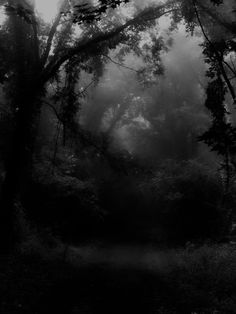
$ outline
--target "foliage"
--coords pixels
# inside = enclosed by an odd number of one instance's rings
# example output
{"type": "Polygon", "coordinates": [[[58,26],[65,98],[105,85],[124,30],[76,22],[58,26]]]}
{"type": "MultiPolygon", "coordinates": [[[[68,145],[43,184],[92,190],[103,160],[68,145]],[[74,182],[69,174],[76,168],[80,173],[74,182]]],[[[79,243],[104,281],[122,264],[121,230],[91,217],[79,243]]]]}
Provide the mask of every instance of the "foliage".
{"type": "MultiPolygon", "coordinates": [[[[206,245],[199,247],[189,244],[185,249],[158,251],[152,256],[151,252],[146,253],[148,257],[145,261],[146,267],[142,269],[118,266],[112,266],[108,255],[105,263],[94,262],[92,266],[84,264],[86,257],[82,258],[77,257],[77,264],[73,264],[76,258],[68,258],[66,263],[62,258],[62,251],[51,259],[45,259],[41,256],[27,253],[21,254],[14,254],[5,261],[1,257],[0,266],[0,274],[1,278],[0,289],[2,298],[1,309],[5,314],[17,313],[21,310],[26,314],[34,312],[41,313],[49,313],[55,310],[59,313],[69,313],[73,311],[84,311],[109,313],[112,307],[114,314],[126,309],[129,314],[134,308],[137,312],[141,309],[147,313],[171,314],[194,313],[210,314],[215,312],[231,314],[235,312],[236,304],[235,287],[236,271],[235,266],[236,262],[235,245],[206,245]],[[99,302],[95,301],[99,298],[99,302]]],[[[88,253],[96,249],[90,247],[88,253]]],[[[134,260],[136,266],[139,260],[134,260]]]]}
{"type": "Polygon", "coordinates": [[[227,118],[228,113],[224,105],[226,89],[225,85],[220,76],[209,83],[207,90],[207,99],[205,105],[210,111],[212,115],[212,120],[213,122],[211,128],[202,135],[200,139],[210,146],[212,150],[223,156],[223,157],[230,153],[234,156],[236,147],[236,129],[232,125],[227,118]]]}
{"type": "Polygon", "coordinates": [[[153,213],[150,215],[155,218],[155,211],[166,231],[167,237],[170,242],[183,243],[187,241],[200,241],[207,238],[216,239],[221,238],[225,230],[225,225],[229,224],[225,215],[225,211],[221,204],[222,203],[223,189],[221,179],[214,170],[202,165],[195,161],[191,161],[179,163],[170,160],[163,163],[161,167],[154,173],[151,179],[149,177],[146,183],[141,185],[142,192],[146,199],[148,206],[152,206],[153,213]]]}
{"type": "MultiPolygon", "coordinates": [[[[204,54],[209,67],[207,74],[209,78],[205,105],[212,115],[212,127],[200,138],[220,155],[233,157],[236,153],[236,130],[230,120],[226,103],[230,92],[233,97],[234,85],[226,81],[232,71],[226,63],[228,55],[236,51],[233,39],[211,42],[211,22],[200,23],[206,13],[197,13],[202,2],[176,1],[156,8],[148,7],[133,17],[114,15],[113,9],[129,1],[100,1],[91,6],[72,0],[70,5],[63,6],[50,27],[38,19],[35,25],[35,13],[19,6],[6,7],[9,14],[7,22],[0,31],[0,57],[3,62],[5,57],[7,62],[0,67],[0,82],[4,85],[3,110],[8,109],[13,130],[13,149],[9,154],[11,158],[6,168],[8,189],[6,209],[21,209],[17,217],[26,233],[26,238],[18,248],[21,252],[10,260],[4,261],[0,257],[0,291],[3,299],[0,303],[0,309],[5,313],[85,312],[105,308],[104,313],[119,313],[124,312],[120,301],[127,300],[129,313],[138,311],[140,306],[144,313],[235,313],[235,251],[232,245],[196,246],[207,241],[221,241],[230,228],[230,214],[235,206],[235,186],[231,187],[232,196],[225,197],[222,175],[213,166],[209,167],[189,158],[195,155],[196,144],[188,144],[205,123],[206,114],[196,108],[192,100],[201,101],[199,83],[192,84],[192,77],[185,77],[181,86],[178,74],[162,82],[168,86],[162,99],[160,92],[149,86],[148,95],[136,83],[127,87],[127,81],[123,82],[123,89],[111,90],[100,90],[99,81],[105,75],[107,62],[123,63],[127,54],[140,57],[147,72],[143,77],[150,82],[164,71],[161,61],[162,53],[168,51],[168,44],[162,36],[157,36],[156,20],[170,8],[176,23],[185,15],[189,30],[194,31],[197,24],[209,30],[205,34],[204,54]],[[107,242],[110,246],[117,242],[171,246],[186,245],[185,249],[166,251],[162,254],[148,253],[142,259],[142,269],[128,269],[133,266],[123,264],[121,271],[118,260],[113,266],[109,254],[103,258],[111,268],[100,264],[87,265],[85,254],[89,255],[93,249],[87,247],[78,249],[62,243],[83,243],[94,240],[107,242]],[[152,166],[149,158],[140,159],[126,150],[120,150],[110,136],[123,128],[129,128],[137,138],[137,151],[143,149],[141,139],[151,139],[152,143],[163,141],[163,148],[170,139],[173,151],[168,154],[175,160],[167,160],[161,164],[154,153],[152,166]],[[96,108],[90,122],[95,131],[84,130],[78,122],[86,90],[84,76],[97,87],[92,93],[101,92],[101,107],[96,112],[98,97],[92,104],[96,108]],[[55,138],[42,145],[35,134],[43,102],[51,109],[55,116],[47,113],[52,133],[56,131],[55,138]],[[62,124],[64,133],[64,140],[61,146],[60,128],[62,124]],[[133,92],[138,86],[140,90],[137,96],[133,92]],[[150,39],[143,45],[145,34],[150,39]],[[177,150],[180,139],[184,145],[177,150]],[[145,299],[143,304],[138,302],[139,297],[145,299]],[[188,154],[187,150],[190,146],[194,150],[188,154]],[[73,260],[77,269],[69,263],[73,260]]],[[[210,12],[216,14],[220,8],[212,5],[210,12]]],[[[211,1],[220,6],[222,1],[211,1]]],[[[135,259],[135,268],[140,266],[135,259]]]]}
{"type": "Polygon", "coordinates": [[[222,313],[233,313],[236,307],[235,284],[235,250],[234,246],[226,245],[217,246],[207,245],[196,248],[190,244],[185,250],[180,250],[176,255],[178,263],[173,263],[172,270],[166,275],[165,283],[167,283],[173,287],[172,293],[177,294],[176,303],[176,308],[178,308],[178,313],[184,312],[209,313],[217,312],[222,313]]]}
{"type": "MultiPolygon", "coordinates": [[[[141,168],[142,163],[137,167],[137,171],[127,176],[118,173],[114,177],[114,173],[107,177],[104,181],[99,183],[99,198],[101,207],[105,210],[106,214],[104,221],[104,229],[111,239],[115,236],[126,241],[149,241],[163,245],[178,245],[183,244],[188,241],[200,242],[210,239],[217,241],[221,240],[227,234],[231,224],[228,214],[229,209],[234,208],[235,200],[228,198],[227,203],[227,209],[223,203],[223,194],[224,192],[222,180],[215,170],[193,161],[179,163],[170,160],[164,163],[155,170],[141,168]]],[[[235,193],[232,189],[232,195],[235,193]]]]}
{"type": "Polygon", "coordinates": [[[219,5],[223,3],[223,0],[212,0],[210,1],[216,5],[219,5]]]}
{"type": "Polygon", "coordinates": [[[101,209],[99,205],[97,189],[91,177],[82,180],[73,175],[73,164],[70,172],[70,166],[71,162],[75,163],[77,161],[67,159],[67,163],[65,166],[65,157],[60,153],[56,161],[56,165],[53,170],[53,175],[50,171],[51,167],[50,163],[36,163],[33,179],[29,192],[30,194],[22,200],[28,218],[40,228],[49,228],[53,234],[59,236],[65,241],[78,242],[91,238],[102,223],[105,212],[101,209]]]}
{"type": "Polygon", "coordinates": [[[206,90],[206,97],[205,106],[210,111],[212,118],[212,124],[206,132],[199,137],[199,140],[207,144],[209,147],[223,158],[222,168],[226,171],[226,191],[229,186],[230,181],[230,177],[235,170],[234,164],[236,139],[235,122],[231,115],[233,115],[236,96],[235,87],[235,48],[234,42],[235,34],[233,14],[234,10],[233,3],[221,1],[211,1],[211,3],[206,4],[199,1],[195,1],[188,3],[182,0],[180,3],[188,30],[192,32],[199,27],[204,37],[203,52],[205,57],[205,61],[209,66],[206,72],[208,80],[208,86],[206,90]],[[213,32],[213,23],[218,29],[218,34],[215,36],[215,28],[213,32]]]}
{"type": "MultiPolygon", "coordinates": [[[[24,199],[31,182],[34,152],[42,105],[47,103],[59,119],[56,138],[58,138],[61,124],[63,124],[65,145],[68,134],[79,129],[75,122],[80,104],[77,90],[81,71],[93,74],[96,81],[102,75],[103,71],[104,58],[103,54],[116,47],[127,38],[124,30],[129,30],[131,35],[136,36],[138,31],[135,32],[135,25],[147,24],[150,19],[157,19],[165,13],[165,6],[157,6],[152,13],[150,9],[130,16],[125,16],[120,20],[115,18],[112,24],[109,20],[114,10],[125,1],[99,1],[86,7],[76,2],[61,1],[61,6],[51,25],[46,25],[38,17],[33,3],[25,1],[18,2],[9,0],[4,3],[7,16],[5,23],[8,27],[1,29],[3,35],[7,37],[7,45],[12,48],[6,54],[6,47],[2,46],[3,58],[7,56],[7,65],[1,68],[1,80],[4,84],[5,94],[9,106],[13,111],[13,129],[10,146],[5,163],[5,178],[3,186],[2,200],[5,216],[8,220],[9,226],[4,225],[0,230],[8,230],[9,238],[13,227],[13,211],[15,199],[24,199]],[[56,90],[56,94],[48,101],[47,97],[50,90],[59,87],[60,91],[56,90]]],[[[158,45],[155,53],[158,57],[158,45]]]]}

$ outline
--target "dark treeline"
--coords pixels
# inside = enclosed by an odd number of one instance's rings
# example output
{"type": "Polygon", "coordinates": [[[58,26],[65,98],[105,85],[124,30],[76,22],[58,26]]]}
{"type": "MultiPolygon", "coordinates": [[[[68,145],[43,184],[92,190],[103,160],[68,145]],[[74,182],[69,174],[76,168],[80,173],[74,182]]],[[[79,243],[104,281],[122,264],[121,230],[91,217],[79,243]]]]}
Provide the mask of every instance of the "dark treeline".
{"type": "MultiPolygon", "coordinates": [[[[1,252],[0,271],[2,278],[0,308],[3,313],[192,313],[236,313],[235,264],[236,148],[235,108],[236,102],[236,5],[233,0],[218,1],[214,0],[131,1],[58,1],[53,17],[48,21],[40,11],[39,1],[1,1],[0,50],[0,235],[1,252]]],[[[50,4],[45,4],[45,11],[49,10],[50,4]]]]}

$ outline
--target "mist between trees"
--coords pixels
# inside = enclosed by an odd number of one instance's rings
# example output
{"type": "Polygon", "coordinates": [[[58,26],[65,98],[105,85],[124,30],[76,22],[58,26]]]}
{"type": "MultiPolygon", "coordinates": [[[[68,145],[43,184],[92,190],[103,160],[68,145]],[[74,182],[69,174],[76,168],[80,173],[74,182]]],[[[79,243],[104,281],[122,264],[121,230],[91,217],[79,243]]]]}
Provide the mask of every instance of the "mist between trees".
{"type": "MultiPolygon", "coordinates": [[[[134,298],[143,295],[142,313],[235,313],[234,279],[236,275],[232,265],[235,260],[235,212],[236,130],[235,126],[236,84],[236,5],[233,0],[217,1],[192,0],[150,1],[54,1],[53,6],[39,1],[3,1],[1,5],[0,28],[0,198],[0,237],[4,285],[0,285],[4,300],[0,305],[4,313],[48,313],[54,309],[61,313],[99,313],[103,293],[126,299],[117,287],[133,288],[127,312],[134,313],[134,298]],[[23,267],[27,269],[39,286],[41,293],[38,298],[32,289],[32,302],[26,301],[32,282],[22,278],[23,267]],[[89,305],[88,298],[90,293],[94,298],[99,285],[90,291],[90,281],[101,283],[100,305],[89,305]],[[23,293],[7,291],[15,277],[21,278],[23,293]],[[209,279],[209,295],[200,293],[204,276],[209,279]],[[64,307],[55,301],[62,291],[65,298],[64,307]],[[45,287],[39,278],[45,270],[49,274],[44,280],[48,283],[45,287]],[[190,288],[190,298],[188,302],[183,298],[187,289],[181,280],[190,288]],[[149,296],[141,288],[144,281],[148,286],[149,296]],[[218,268],[219,278],[209,270],[218,268]],[[110,282],[113,278],[115,282],[109,293],[110,282]],[[228,263],[229,267],[224,272],[222,266],[228,263]],[[42,305],[50,300],[50,308],[42,305]],[[127,274],[131,274],[131,281],[125,279],[127,274]],[[156,297],[162,286],[164,292],[156,297]],[[74,293],[79,284],[79,293],[74,293]],[[107,265],[107,271],[101,265],[107,265]]],[[[113,313],[126,313],[123,309],[118,307],[113,313]]],[[[102,311],[108,313],[109,301],[102,311]]]]}

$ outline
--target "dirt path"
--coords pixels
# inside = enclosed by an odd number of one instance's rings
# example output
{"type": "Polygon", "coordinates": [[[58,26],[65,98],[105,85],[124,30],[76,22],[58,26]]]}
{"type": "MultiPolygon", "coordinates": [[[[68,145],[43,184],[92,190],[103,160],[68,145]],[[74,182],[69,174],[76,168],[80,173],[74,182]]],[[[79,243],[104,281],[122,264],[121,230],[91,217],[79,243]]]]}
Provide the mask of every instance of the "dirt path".
{"type": "Polygon", "coordinates": [[[144,269],[152,271],[163,271],[167,268],[171,266],[171,264],[177,260],[176,255],[173,250],[158,250],[150,246],[106,246],[108,247],[100,246],[83,246],[79,247],[71,246],[67,248],[66,256],[67,260],[75,266],[77,265],[106,265],[112,267],[119,268],[123,268],[144,269]]]}
{"type": "Polygon", "coordinates": [[[78,247],[72,246],[67,247],[66,252],[66,260],[67,264],[72,266],[72,272],[67,278],[56,280],[48,292],[42,300],[42,311],[37,312],[41,314],[45,313],[70,314],[134,314],[138,313],[149,314],[157,314],[159,309],[169,294],[169,288],[163,280],[173,263],[176,263],[176,256],[174,251],[161,251],[149,246],[87,245],[78,247]]]}

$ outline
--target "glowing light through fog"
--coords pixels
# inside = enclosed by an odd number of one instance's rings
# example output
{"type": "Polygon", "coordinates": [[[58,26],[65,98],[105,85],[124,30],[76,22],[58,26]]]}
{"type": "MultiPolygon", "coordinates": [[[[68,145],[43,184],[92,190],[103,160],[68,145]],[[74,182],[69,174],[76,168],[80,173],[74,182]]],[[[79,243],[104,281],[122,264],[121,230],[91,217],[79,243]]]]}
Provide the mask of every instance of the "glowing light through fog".
{"type": "Polygon", "coordinates": [[[44,21],[49,22],[51,22],[57,14],[59,2],[61,2],[61,0],[36,0],[35,3],[36,9],[39,14],[40,14],[44,21]]]}
{"type": "Polygon", "coordinates": [[[5,11],[3,7],[1,7],[0,10],[0,26],[3,25],[6,20],[6,16],[5,11]]]}

